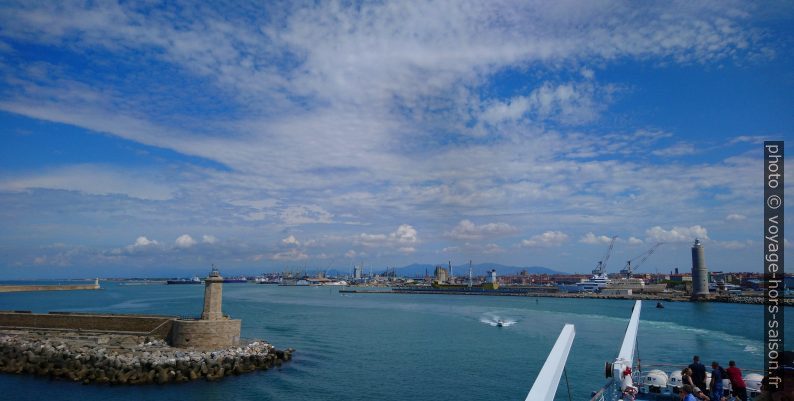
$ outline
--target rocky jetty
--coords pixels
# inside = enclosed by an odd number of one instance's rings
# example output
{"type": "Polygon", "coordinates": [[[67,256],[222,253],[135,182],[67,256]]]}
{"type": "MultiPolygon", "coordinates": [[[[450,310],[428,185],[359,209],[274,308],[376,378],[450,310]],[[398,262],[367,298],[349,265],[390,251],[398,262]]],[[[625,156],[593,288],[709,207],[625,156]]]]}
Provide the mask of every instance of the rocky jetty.
{"type": "Polygon", "coordinates": [[[200,379],[217,380],[230,375],[235,375],[278,366],[291,359],[292,349],[282,351],[263,341],[252,341],[238,347],[209,351],[174,348],[161,340],[139,336],[107,334],[89,334],[78,332],[42,332],[19,330],[3,330],[0,334],[0,371],[5,373],[28,374],[60,378],[82,383],[137,384],[183,382],[200,379]]]}

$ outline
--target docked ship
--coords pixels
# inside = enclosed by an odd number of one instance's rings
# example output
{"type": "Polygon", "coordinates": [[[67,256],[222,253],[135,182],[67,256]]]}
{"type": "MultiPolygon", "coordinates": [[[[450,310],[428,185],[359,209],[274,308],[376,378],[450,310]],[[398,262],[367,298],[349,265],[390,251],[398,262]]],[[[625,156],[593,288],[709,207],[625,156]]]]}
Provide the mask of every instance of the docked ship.
{"type": "Polygon", "coordinates": [[[599,262],[599,265],[593,270],[593,274],[588,280],[577,283],[575,285],[578,292],[598,292],[612,282],[607,275],[603,266],[602,262],[599,262]]]}
{"type": "Polygon", "coordinates": [[[666,291],[666,284],[648,284],[643,279],[633,277],[634,270],[638,268],[654,253],[657,248],[664,244],[660,242],[656,244],[641,254],[627,261],[625,267],[620,270],[620,278],[614,279],[604,287],[602,288],[602,292],[614,294],[630,295],[634,293],[658,293],[666,291]]]}
{"type": "Polygon", "coordinates": [[[592,276],[587,280],[575,284],[575,286],[570,286],[560,289],[564,291],[583,292],[599,292],[611,282],[606,273],[607,263],[610,257],[617,236],[613,236],[605,256],[598,262],[595,268],[592,272],[592,276]]]}
{"type": "Polygon", "coordinates": [[[186,278],[180,279],[167,280],[166,282],[168,285],[181,284],[200,284],[203,282],[202,281],[199,277],[195,276],[189,279],[186,278]]]}
{"type": "Polygon", "coordinates": [[[649,284],[640,278],[618,278],[610,281],[606,286],[600,290],[605,293],[621,294],[625,294],[629,295],[637,293],[658,293],[666,291],[666,284],[649,284]]]}

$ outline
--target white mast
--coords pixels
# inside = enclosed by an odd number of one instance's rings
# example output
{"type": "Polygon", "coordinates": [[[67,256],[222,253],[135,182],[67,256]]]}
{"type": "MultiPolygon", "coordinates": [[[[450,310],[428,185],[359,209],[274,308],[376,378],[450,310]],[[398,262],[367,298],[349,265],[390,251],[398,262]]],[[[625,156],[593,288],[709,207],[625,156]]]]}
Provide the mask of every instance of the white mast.
{"type": "Polygon", "coordinates": [[[553,401],[556,393],[557,388],[575,336],[574,324],[566,324],[562,330],[552,349],[527,396],[525,401],[553,401]]]}
{"type": "Polygon", "coordinates": [[[641,307],[641,301],[635,301],[633,310],[618,356],[612,366],[612,377],[619,382],[621,391],[625,391],[629,387],[634,387],[631,372],[633,365],[633,359],[635,352],[636,338],[638,330],[641,307]]]}

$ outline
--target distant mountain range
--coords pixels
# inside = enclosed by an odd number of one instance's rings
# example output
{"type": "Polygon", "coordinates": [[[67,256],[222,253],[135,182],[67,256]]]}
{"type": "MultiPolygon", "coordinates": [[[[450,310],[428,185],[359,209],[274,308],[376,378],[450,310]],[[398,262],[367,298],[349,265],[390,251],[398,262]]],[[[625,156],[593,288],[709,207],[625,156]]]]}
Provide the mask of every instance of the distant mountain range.
{"type": "MultiPolygon", "coordinates": [[[[530,274],[568,274],[563,272],[540,266],[530,266],[526,267],[518,266],[510,266],[493,263],[481,263],[471,265],[472,271],[474,276],[480,276],[485,275],[487,271],[495,268],[497,275],[513,275],[525,270],[530,274]]],[[[416,277],[425,275],[426,270],[429,275],[433,275],[436,264],[423,264],[415,263],[413,264],[396,268],[396,271],[399,276],[416,277]]],[[[456,276],[468,276],[469,264],[464,265],[452,265],[452,273],[456,276]]],[[[376,274],[381,271],[375,270],[376,274]]],[[[441,265],[446,268],[448,265],[441,265]]]]}

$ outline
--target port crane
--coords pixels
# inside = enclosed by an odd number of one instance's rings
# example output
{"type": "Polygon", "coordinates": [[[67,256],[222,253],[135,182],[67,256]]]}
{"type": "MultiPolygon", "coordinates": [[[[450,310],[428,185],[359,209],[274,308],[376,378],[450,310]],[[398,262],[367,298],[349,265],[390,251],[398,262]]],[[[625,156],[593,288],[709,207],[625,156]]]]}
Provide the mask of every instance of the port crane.
{"type": "Polygon", "coordinates": [[[633,271],[639,267],[643,263],[652,255],[659,246],[663,245],[663,242],[659,242],[654,245],[649,249],[637,256],[626,262],[626,266],[619,273],[627,278],[631,278],[633,271]],[[636,263],[632,266],[632,262],[639,259],[636,263]]]}
{"type": "Polygon", "coordinates": [[[592,273],[595,275],[601,275],[606,274],[607,263],[611,255],[613,247],[615,242],[618,237],[614,235],[611,239],[608,249],[605,256],[599,261],[596,267],[592,273]]]}

